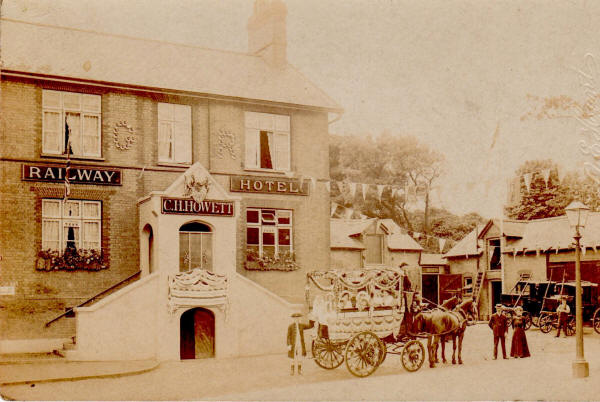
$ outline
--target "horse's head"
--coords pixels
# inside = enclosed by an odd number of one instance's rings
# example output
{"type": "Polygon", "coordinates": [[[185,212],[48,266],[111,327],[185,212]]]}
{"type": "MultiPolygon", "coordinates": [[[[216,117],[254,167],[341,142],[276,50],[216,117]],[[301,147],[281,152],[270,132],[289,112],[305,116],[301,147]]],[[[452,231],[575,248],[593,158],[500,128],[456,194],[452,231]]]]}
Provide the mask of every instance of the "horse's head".
{"type": "Polygon", "coordinates": [[[452,296],[452,297],[444,301],[441,305],[441,307],[451,310],[455,308],[458,304],[459,302],[459,298],[456,296],[452,296]]]}
{"type": "Polygon", "coordinates": [[[413,319],[412,330],[415,333],[420,333],[427,332],[427,324],[428,318],[425,313],[420,312],[415,315],[413,319]]]}
{"type": "Polygon", "coordinates": [[[472,299],[468,299],[458,304],[457,308],[465,314],[465,316],[471,315],[475,316],[473,301],[472,299]]]}

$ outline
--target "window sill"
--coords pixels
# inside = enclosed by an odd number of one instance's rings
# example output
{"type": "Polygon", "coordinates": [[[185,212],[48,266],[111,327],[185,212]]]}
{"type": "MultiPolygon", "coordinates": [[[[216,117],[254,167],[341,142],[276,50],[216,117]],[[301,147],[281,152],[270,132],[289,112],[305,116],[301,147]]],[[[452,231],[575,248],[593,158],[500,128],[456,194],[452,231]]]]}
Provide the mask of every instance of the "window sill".
{"type": "Polygon", "coordinates": [[[293,175],[288,177],[291,178],[293,177],[294,172],[281,170],[268,169],[254,168],[245,168],[244,171],[249,172],[266,173],[270,174],[274,174],[285,175],[287,178],[288,176],[289,175],[293,175]]]}
{"type": "Polygon", "coordinates": [[[186,163],[168,162],[157,162],[157,166],[171,167],[175,167],[188,168],[193,165],[190,163],[186,163]]]}
{"type": "Polygon", "coordinates": [[[39,157],[66,160],[70,159],[71,160],[80,160],[101,161],[105,161],[105,158],[101,157],[87,156],[70,156],[68,159],[66,155],[60,154],[50,154],[42,153],[39,157]]]}

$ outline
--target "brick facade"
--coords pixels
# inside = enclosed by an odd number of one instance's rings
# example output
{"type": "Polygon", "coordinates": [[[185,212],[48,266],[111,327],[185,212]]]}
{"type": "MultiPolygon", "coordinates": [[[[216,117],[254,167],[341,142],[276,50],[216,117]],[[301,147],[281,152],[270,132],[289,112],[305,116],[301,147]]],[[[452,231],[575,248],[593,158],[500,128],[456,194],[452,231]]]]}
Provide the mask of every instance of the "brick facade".
{"type": "Polygon", "coordinates": [[[120,90],[97,85],[75,85],[46,80],[2,76],[0,107],[2,111],[0,166],[2,173],[0,212],[2,219],[0,226],[0,286],[15,286],[15,295],[0,296],[0,317],[14,323],[2,331],[2,339],[62,336],[73,333],[72,319],[62,320],[49,328],[44,328],[43,323],[53,316],[126,278],[140,270],[140,240],[137,201],[151,192],[165,190],[189,165],[157,163],[157,103],[164,102],[190,105],[192,120],[192,162],[200,162],[228,191],[230,175],[277,176],[283,173],[244,171],[244,111],[275,113],[289,115],[291,123],[291,169],[295,174],[314,177],[318,181],[308,196],[234,193],[243,198],[235,241],[239,272],[289,301],[302,302],[306,270],[329,268],[329,195],[324,184],[329,175],[327,112],[259,105],[253,103],[211,99],[189,95],[174,95],[138,90],[120,90]],[[65,166],[65,158],[43,155],[42,150],[42,89],[101,94],[101,158],[72,158],[73,166],[120,168],[122,176],[122,186],[72,184],[70,199],[97,200],[102,201],[102,250],[108,262],[108,269],[97,271],[39,271],[35,269],[37,252],[41,249],[41,199],[46,198],[63,198],[64,184],[26,181],[20,178],[23,163],[65,166]],[[246,238],[245,225],[245,210],[248,206],[293,209],[293,241],[296,260],[301,269],[294,272],[257,272],[244,270],[246,238]],[[128,150],[116,149],[113,135],[116,123],[125,122],[132,127],[136,141],[128,150]],[[234,155],[219,149],[222,132],[234,133],[234,155]],[[31,313],[26,324],[20,325],[26,312],[31,313]]]}

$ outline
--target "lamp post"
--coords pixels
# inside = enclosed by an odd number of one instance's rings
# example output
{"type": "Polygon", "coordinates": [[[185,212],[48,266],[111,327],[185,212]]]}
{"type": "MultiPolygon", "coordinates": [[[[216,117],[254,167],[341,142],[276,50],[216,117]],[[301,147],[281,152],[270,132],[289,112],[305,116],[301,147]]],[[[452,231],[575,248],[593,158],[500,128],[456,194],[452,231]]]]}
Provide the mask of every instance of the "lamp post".
{"type": "Polygon", "coordinates": [[[575,228],[575,233],[574,237],[576,246],[575,252],[576,260],[575,272],[576,276],[576,357],[572,364],[573,377],[578,378],[589,377],[589,366],[584,356],[583,329],[582,306],[581,268],[580,255],[580,241],[581,237],[580,230],[584,228],[588,216],[589,208],[580,202],[574,201],[565,209],[570,225],[575,228]]]}

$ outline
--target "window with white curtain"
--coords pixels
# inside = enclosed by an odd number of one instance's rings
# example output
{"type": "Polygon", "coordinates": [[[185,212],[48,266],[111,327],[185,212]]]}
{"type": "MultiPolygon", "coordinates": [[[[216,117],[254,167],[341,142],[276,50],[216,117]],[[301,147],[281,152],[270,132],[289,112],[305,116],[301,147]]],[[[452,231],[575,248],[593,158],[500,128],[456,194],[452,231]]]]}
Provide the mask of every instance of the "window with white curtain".
{"type": "Polygon", "coordinates": [[[286,115],[280,115],[264,113],[245,112],[245,128],[246,132],[245,139],[246,146],[245,165],[245,169],[261,169],[281,171],[290,171],[290,117],[286,115]]]}
{"type": "Polygon", "coordinates": [[[101,250],[101,202],[99,201],[47,199],[42,199],[42,248],[61,251],[67,248],[76,249],[97,250],[101,250]]]}
{"type": "Polygon", "coordinates": [[[158,161],[170,163],[184,163],[188,164],[192,162],[192,139],[191,116],[191,106],[166,103],[158,103],[158,161]]]}
{"type": "Polygon", "coordinates": [[[42,123],[42,151],[46,154],[65,155],[69,152],[72,156],[81,157],[101,157],[101,95],[96,95],[62,91],[43,90],[42,95],[43,118],[42,123]]]}

